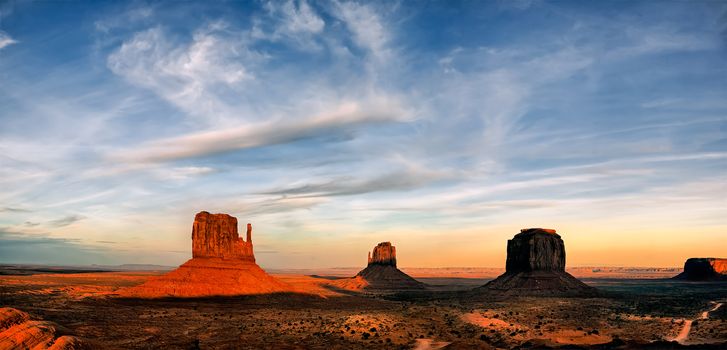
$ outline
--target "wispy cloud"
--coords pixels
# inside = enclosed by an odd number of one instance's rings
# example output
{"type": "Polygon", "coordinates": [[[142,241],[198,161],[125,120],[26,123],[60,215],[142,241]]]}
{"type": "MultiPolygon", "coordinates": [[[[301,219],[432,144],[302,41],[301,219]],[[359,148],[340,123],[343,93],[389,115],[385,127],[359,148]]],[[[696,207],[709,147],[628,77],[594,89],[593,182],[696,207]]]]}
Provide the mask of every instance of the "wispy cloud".
{"type": "Polygon", "coordinates": [[[5,207],[1,207],[3,208],[0,208],[0,212],[19,213],[31,212],[30,211],[30,210],[22,208],[5,207]]]}
{"type": "Polygon", "coordinates": [[[251,38],[275,41],[287,40],[298,47],[308,50],[320,49],[315,37],[324,30],[326,24],[324,19],[315,11],[307,1],[303,0],[295,1],[291,0],[284,2],[271,1],[264,4],[269,16],[262,18],[256,18],[251,33],[251,38]]]}
{"type": "Polygon", "coordinates": [[[8,34],[6,32],[0,31],[0,49],[2,49],[8,46],[13,44],[18,43],[18,41],[14,39],[8,34]]]}
{"type": "Polygon", "coordinates": [[[310,117],[303,117],[299,120],[286,122],[280,121],[270,121],[254,125],[192,134],[153,142],[136,149],[125,150],[112,156],[112,158],[128,162],[160,162],[204,156],[237,150],[280,144],[348,131],[354,128],[371,124],[388,123],[407,120],[409,116],[408,112],[390,101],[382,100],[363,105],[353,102],[343,104],[331,112],[310,117]]]}
{"type": "Polygon", "coordinates": [[[57,264],[90,264],[108,261],[103,256],[109,252],[108,250],[84,244],[77,239],[51,237],[45,234],[25,234],[4,228],[0,228],[0,262],[7,263],[57,264]]]}
{"type": "Polygon", "coordinates": [[[150,89],[166,100],[193,116],[209,122],[220,121],[231,116],[229,106],[219,99],[217,94],[210,92],[216,89],[229,88],[240,82],[255,78],[245,66],[262,57],[257,53],[247,50],[241,38],[234,39],[226,38],[225,23],[217,22],[196,31],[190,43],[177,44],[168,36],[163,28],[157,27],[136,33],[132,38],[126,41],[108,57],[107,63],[112,72],[121,76],[132,83],[150,89]]]}
{"type": "MultiPolygon", "coordinates": [[[[158,263],[179,263],[184,253],[150,254],[147,247],[164,246],[175,252],[184,252],[190,216],[202,209],[230,213],[253,222],[274,254],[268,260],[280,266],[293,263],[310,264],[314,242],[345,241],[351,250],[367,249],[373,236],[417,245],[428,236],[468,245],[450,249],[489,249],[481,239],[495,239],[503,228],[528,224],[600,223],[577,230],[584,241],[601,239],[600,226],[622,233],[647,223],[661,229],[725,226],[717,212],[724,208],[725,122],[724,22],[710,4],[630,2],[600,4],[597,9],[564,2],[445,2],[419,6],[404,1],[290,1],[157,4],[95,2],[86,6],[90,16],[65,16],[51,26],[26,21],[48,15],[58,5],[23,6],[24,17],[2,5],[0,109],[0,225],[34,237],[69,239],[63,244],[112,247],[111,257],[137,259],[147,254],[158,263]]],[[[349,251],[326,260],[332,264],[346,263],[349,251]]],[[[469,261],[484,265],[480,251],[469,261]]],[[[681,238],[672,236],[658,240],[675,244],[681,238]]]]}
{"type": "Polygon", "coordinates": [[[54,220],[48,222],[49,225],[56,227],[61,227],[68,226],[84,219],[85,219],[85,217],[80,215],[70,215],[68,216],[54,220]]]}
{"type": "Polygon", "coordinates": [[[336,178],[326,182],[297,185],[281,188],[270,189],[260,192],[260,194],[275,195],[281,195],[285,197],[322,197],[356,195],[374,192],[389,191],[403,191],[425,186],[437,181],[441,181],[449,179],[454,179],[455,175],[451,172],[430,170],[419,168],[410,168],[403,170],[379,175],[372,178],[364,179],[358,179],[354,177],[350,177],[336,178]]]}
{"type": "Polygon", "coordinates": [[[353,38],[358,46],[368,51],[377,59],[381,60],[386,59],[390,52],[387,46],[390,40],[390,34],[384,24],[380,13],[375,10],[372,6],[366,4],[354,2],[340,2],[336,1],[334,4],[335,13],[346,25],[353,34],[353,38]]]}

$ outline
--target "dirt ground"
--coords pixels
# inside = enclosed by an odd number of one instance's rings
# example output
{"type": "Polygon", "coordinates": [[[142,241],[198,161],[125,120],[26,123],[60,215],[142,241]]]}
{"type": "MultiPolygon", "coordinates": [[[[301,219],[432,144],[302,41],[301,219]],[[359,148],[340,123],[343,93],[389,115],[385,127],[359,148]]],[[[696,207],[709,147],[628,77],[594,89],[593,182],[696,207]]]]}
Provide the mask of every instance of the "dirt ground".
{"type": "Polygon", "coordinates": [[[17,308],[39,319],[55,322],[67,328],[75,335],[103,348],[234,349],[373,349],[502,348],[573,345],[584,346],[603,344],[642,344],[673,339],[682,331],[685,320],[695,319],[684,344],[727,343],[727,312],[722,308],[708,313],[707,318],[701,319],[702,313],[727,299],[727,283],[693,283],[664,280],[602,279],[584,279],[587,283],[600,289],[603,295],[596,298],[518,298],[500,299],[484,295],[474,295],[467,290],[484,283],[486,279],[431,276],[420,280],[433,286],[429,292],[381,296],[334,289],[329,282],[337,278],[291,274],[274,275],[308,294],[297,293],[220,298],[161,300],[122,299],[115,296],[119,288],[140,284],[156,272],[104,272],[100,273],[66,273],[0,276],[0,306],[17,308]]]}

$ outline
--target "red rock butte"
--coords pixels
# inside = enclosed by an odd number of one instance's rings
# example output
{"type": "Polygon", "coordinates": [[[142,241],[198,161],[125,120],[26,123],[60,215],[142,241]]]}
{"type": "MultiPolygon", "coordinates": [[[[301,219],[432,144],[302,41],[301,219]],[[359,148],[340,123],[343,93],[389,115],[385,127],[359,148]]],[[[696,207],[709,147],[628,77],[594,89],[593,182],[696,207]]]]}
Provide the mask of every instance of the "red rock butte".
{"type": "Polygon", "coordinates": [[[373,252],[369,252],[368,259],[368,266],[377,265],[391,266],[396,267],[396,248],[392,246],[390,242],[382,242],[377,245],[373,250],[373,252]]]}
{"type": "Polygon", "coordinates": [[[192,232],[192,254],[193,258],[204,258],[217,257],[225,259],[234,259],[255,262],[253,251],[252,236],[252,226],[249,222],[247,225],[246,242],[242,240],[238,233],[238,222],[235,217],[225,214],[211,214],[205,210],[195,215],[192,232]]]}
{"type": "Polygon", "coordinates": [[[695,281],[727,281],[727,259],[721,258],[688,258],[684,265],[684,271],[673,278],[677,279],[695,281]]]}
{"type": "Polygon", "coordinates": [[[292,291],[292,287],[270,276],[255,263],[252,240],[252,226],[248,223],[245,241],[239,237],[236,217],[225,214],[213,214],[203,211],[196,215],[192,229],[192,258],[176,269],[164,275],[151,278],[141,285],[122,290],[118,293],[124,297],[154,298],[167,297],[194,297],[263,294],[292,291]]]}
{"type": "Polygon", "coordinates": [[[383,242],[375,246],[372,252],[368,253],[368,266],[352,278],[340,280],[336,281],[335,285],[341,288],[348,289],[362,290],[374,292],[388,292],[412,290],[422,290],[426,289],[426,285],[416,280],[403,272],[396,267],[396,248],[389,242],[383,242]]]}
{"type": "Polygon", "coordinates": [[[523,229],[507,242],[507,249],[506,272],[483,286],[475,289],[476,292],[481,291],[495,294],[510,295],[545,296],[558,296],[562,295],[577,296],[589,296],[596,295],[598,291],[565,272],[565,266],[566,256],[564,242],[554,229],[531,228],[523,229]]]}

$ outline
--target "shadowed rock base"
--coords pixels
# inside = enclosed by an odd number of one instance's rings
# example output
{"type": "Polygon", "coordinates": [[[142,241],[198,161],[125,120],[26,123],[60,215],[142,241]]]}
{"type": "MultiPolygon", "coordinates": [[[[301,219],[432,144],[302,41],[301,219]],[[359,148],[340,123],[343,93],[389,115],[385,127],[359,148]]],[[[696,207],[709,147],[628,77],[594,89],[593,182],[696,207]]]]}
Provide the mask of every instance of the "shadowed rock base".
{"type": "Polygon", "coordinates": [[[355,278],[360,278],[366,281],[367,285],[365,289],[372,290],[421,290],[425,289],[425,284],[416,280],[395,267],[379,265],[372,265],[359,272],[355,278]]]}
{"type": "Polygon", "coordinates": [[[476,288],[475,292],[483,291],[493,294],[509,296],[594,296],[598,294],[596,289],[585,284],[565,271],[565,262],[566,256],[564,242],[554,229],[531,228],[522,230],[510,240],[508,240],[507,249],[506,272],[483,286],[476,288]]]}
{"type": "Polygon", "coordinates": [[[475,290],[483,290],[491,292],[495,294],[506,296],[594,296],[598,294],[596,289],[587,285],[571,275],[565,272],[559,271],[532,271],[528,272],[505,273],[494,280],[475,290]]]}
{"type": "Polygon", "coordinates": [[[416,280],[399,270],[396,266],[396,248],[389,242],[383,242],[378,244],[368,256],[368,266],[359,272],[355,277],[336,281],[333,285],[340,288],[350,290],[363,290],[375,292],[410,291],[411,290],[422,290],[426,289],[426,285],[416,280]]]}

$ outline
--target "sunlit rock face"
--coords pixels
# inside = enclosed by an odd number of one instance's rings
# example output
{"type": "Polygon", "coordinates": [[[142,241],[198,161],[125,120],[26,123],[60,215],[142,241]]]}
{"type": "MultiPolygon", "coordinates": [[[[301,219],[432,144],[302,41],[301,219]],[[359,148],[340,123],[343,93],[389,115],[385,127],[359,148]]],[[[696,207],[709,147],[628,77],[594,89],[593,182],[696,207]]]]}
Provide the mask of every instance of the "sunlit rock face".
{"type": "Polygon", "coordinates": [[[213,214],[203,211],[196,214],[192,229],[192,258],[176,269],[164,275],[150,278],[143,284],[120,291],[120,296],[144,298],[225,296],[255,294],[263,294],[292,291],[292,287],[269,275],[255,263],[252,240],[252,225],[248,224],[245,242],[239,237],[236,218],[226,214],[213,214]]]}
{"type": "Polygon", "coordinates": [[[719,258],[688,258],[684,265],[684,271],[675,277],[677,279],[696,281],[714,281],[727,280],[727,259],[719,258]]]}
{"type": "Polygon", "coordinates": [[[368,260],[368,266],[377,265],[387,266],[391,266],[396,267],[396,250],[394,246],[392,246],[390,242],[383,242],[375,246],[372,252],[369,253],[368,260]]]}
{"type": "Polygon", "coordinates": [[[525,271],[565,271],[565,250],[564,243],[560,236],[553,229],[530,228],[532,229],[524,229],[518,234],[508,241],[507,252],[506,271],[513,273],[525,271]]]}
{"type": "Polygon", "coordinates": [[[192,250],[193,258],[207,258],[214,257],[226,259],[235,259],[255,262],[252,241],[252,226],[248,222],[247,227],[246,241],[239,237],[238,230],[238,223],[236,218],[226,214],[211,214],[205,210],[195,215],[192,231],[192,250]]]}
{"type": "Polygon", "coordinates": [[[522,230],[507,242],[506,272],[483,286],[475,289],[474,291],[500,295],[529,296],[592,296],[597,294],[596,290],[577,279],[565,271],[565,247],[562,238],[552,229],[531,228],[522,230]]]}
{"type": "Polygon", "coordinates": [[[24,312],[13,308],[4,307],[0,309],[0,349],[72,350],[89,349],[95,348],[91,344],[76,337],[68,335],[69,330],[55,323],[41,320],[31,320],[30,315],[24,312]]]}

